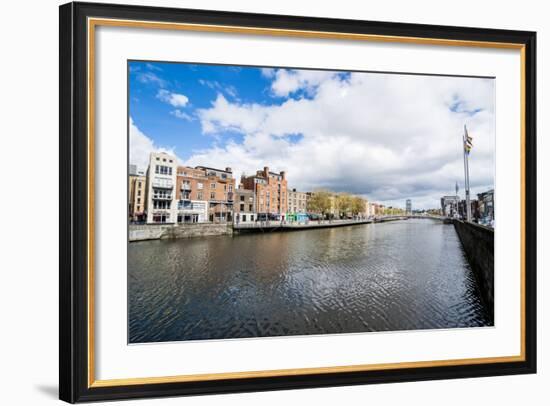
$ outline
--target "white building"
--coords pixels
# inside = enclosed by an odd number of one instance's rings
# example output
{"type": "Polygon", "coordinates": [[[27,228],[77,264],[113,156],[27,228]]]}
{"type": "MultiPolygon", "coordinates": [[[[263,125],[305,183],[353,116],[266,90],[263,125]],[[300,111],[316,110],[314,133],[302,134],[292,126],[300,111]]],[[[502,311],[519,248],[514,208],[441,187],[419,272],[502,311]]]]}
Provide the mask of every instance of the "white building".
{"type": "Polygon", "coordinates": [[[288,192],[288,213],[296,214],[301,213],[306,213],[307,209],[307,202],[308,196],[306,192],[299,192],[295,188],[288,192]]]}
{"type": "Polygon", "coordinates": [[[175,157],[165,153],[151,153],[149,164],[147,171],[147,184],[146,188],[147,196],[147,223],[155,224],[156,223],[175,223],[177,219],[176,187],[177,173],[177,163],[175,157]]]}
{"type": "Polygon", "coordinates": [[[375,215],[375,206],[372,202],[368,201],[366,201],[366,208],[365,213],[367,218],[374,217],[375,215]]]}
{"type": "Polygon", "coordinates": [[[203,200],[186,200],[182,199],[177,202],[177,223],[202,223],[208,221],[208,202],[203,200]]]}
{"type": "Polygon", "coordinates": [[[454,196],[443,196],[441,199],[441,207],[442,215],[444,216],[453,218],[458,217],[458,205],[460,198],[456,195],[454,196]]]}

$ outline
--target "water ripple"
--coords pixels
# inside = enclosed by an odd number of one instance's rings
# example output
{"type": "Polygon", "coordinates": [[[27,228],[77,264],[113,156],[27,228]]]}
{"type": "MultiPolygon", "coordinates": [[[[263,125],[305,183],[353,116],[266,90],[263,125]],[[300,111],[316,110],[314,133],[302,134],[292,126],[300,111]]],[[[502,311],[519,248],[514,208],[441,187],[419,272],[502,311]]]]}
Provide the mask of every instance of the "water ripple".
{"type": "Polygon", "coordinates": [[[272,336],[469,327],[491,325],[491,318],[481,302],[476,281],[453,227],[430,220],[409,220],[397,222],[329,229],[182,240],[147,241],[129,244],[128,290],[129,294],[129,335],[131,343],[272,336]]]}

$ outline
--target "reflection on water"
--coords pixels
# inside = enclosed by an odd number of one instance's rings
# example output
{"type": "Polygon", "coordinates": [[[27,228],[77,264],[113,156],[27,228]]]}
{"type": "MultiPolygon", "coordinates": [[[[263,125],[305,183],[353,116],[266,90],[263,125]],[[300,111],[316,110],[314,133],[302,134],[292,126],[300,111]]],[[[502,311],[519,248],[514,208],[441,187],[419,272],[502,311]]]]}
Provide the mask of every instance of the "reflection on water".
{"type": "Polygon", "coordinates": [[[327,229],[213,237],[183,240],[148,241],[129,244],[128,294],[129,308],[129,339],[130,343],[273,336],[465,327],[490,325],[490,319],[480,299],[475,280],[453,226],[430,220],[412,220],[327,229]]]}

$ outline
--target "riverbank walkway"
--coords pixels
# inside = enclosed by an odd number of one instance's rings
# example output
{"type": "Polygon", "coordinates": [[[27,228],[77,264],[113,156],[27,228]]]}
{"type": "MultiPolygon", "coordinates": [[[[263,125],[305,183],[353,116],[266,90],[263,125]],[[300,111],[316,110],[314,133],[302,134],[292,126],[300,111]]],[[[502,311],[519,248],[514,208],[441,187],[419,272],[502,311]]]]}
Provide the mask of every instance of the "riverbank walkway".
{"type": "Polygon", "coordinates": [[[329,220],[310,220],[306,222],[266,221],[260,221],[252,223],[237,223],[233,224],[233,230],[236,231],[280,231],[287,231],[320,228],[327,228],[349,226],[383,222],[402,220],[410,218],[406,216],[385,216],[383,217],[364,219],[329,220]]]}

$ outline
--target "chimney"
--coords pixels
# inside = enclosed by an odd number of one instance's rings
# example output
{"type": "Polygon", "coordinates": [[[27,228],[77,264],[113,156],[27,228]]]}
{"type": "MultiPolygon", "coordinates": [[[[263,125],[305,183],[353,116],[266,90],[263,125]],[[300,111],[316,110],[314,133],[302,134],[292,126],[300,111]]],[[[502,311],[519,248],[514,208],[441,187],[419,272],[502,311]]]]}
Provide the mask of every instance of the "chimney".
{"type": "Polygon", "coordinates": [[[266,178],[269,177],[269,167],[265,166],[264,169],[264,175],[266,178]]]}
{"type": "Polygon", "coordinates": [[[280,174],[283,180],[285,179],[286,173],[285,171],[281,171],[280,174]]]}
{"type": "Polygon", "coordinates": [[[227,172],[232,173],[232,168],[228,167],[226,167],[225,170],[227,172]]]}

